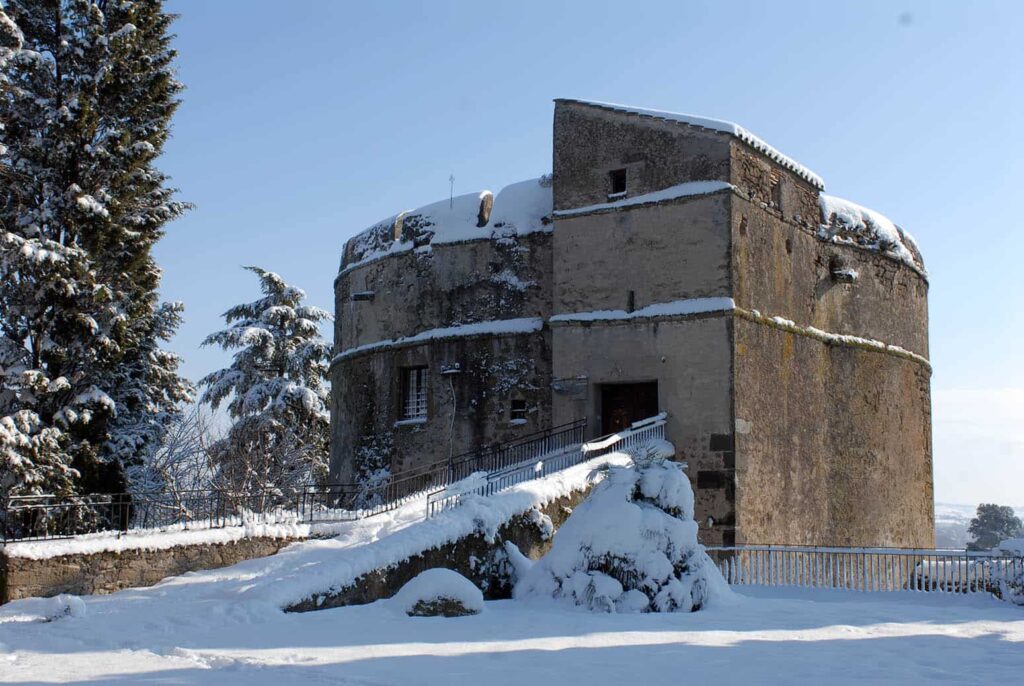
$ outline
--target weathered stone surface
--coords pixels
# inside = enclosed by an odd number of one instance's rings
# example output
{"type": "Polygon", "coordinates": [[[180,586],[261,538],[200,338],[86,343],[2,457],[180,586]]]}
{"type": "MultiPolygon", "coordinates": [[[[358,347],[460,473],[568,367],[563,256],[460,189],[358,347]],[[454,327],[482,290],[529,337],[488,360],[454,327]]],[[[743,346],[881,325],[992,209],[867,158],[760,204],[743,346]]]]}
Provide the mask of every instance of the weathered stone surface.
{"type": "MultiPolygon", "coordinates": [[[[546,331],[524,334],[463,337],[411,345],[392,346],[339,360],[332,366],[331,475],[335,482],[351,482],[354,472],[353,455],[372,442],[390,454],[392,472],[430,464],[479,446],[514,438],[550,427],[550,342],[546,331]],[[427,422],[402,424],[401,368],[428,366],[427,422]],[[512,400],[522,401],[527,409],[525,421],[511,421],[512,400]],[[442,375],[440,370],[458,365],[458,375],[442,375]]],[[[536,232],[493,240],[489,233],[478,240],[431,246],[430,252],[404,252],[343,272],[335,282],[335,348],[341,351],[462,323],[549,316],[551,299],[551,234],[536,232]],[[373,300],[354,302],[351,293],[373,291],[373,300]]]]}
{"type": "Polygon", "coordinates": [[[626,199],[691,181],[724,180],[734,187],[711,194],[554,219],[554,234],[539,234],[521,245],[529,254],[510,252],[485,240],[435,247],[433,262],[402,252],[344,274],[337,282],[336,343],[345,347],[449,325],[467,311],[475,320],[533,316],[548,320],[544,329],[513,342],[492,336],[373,353],[334,365],[332,471],[339,479],[352,474],[352,450],[361,437],[394,430],[393,468],[399,469],[586,416],[591,437],[601,433],[603,385],[657,382],[658,408],[669,413],[666,434],[689,463],[703,543],[930,544],[932,494],[927,279],[919,270],[879,253],[819,239],[819,190],[803,177],[729,134],[571,101],[556,101],[553,134],[553,209],[557,211],[609,202],[614,171],[626,169],[626,199]],[[641,308],[651,304],[706,297],[733,298],[737,311],[605,321],[551,321],[551,315],[641,308]],[[428,421],[412,427],[394,425],[400,408],[401,367],[426,363],[431,372],[428,421]],[[528,370],[506,385],[476,366],[450,378],[440,375],[443,365],[486,355],[493,365],[507,359],[528,370]],[[480,284],[507,266],[538,285],[504,304],[480,284]],[[878,340],[913,354],[779,330],[768,322],[773,316],[793,321],[794,328],[878,340]],[[527,427],[511,424],[510,406],[514,398],[525,399],[534,412],[527,427]],[[349,293],[367,287],[382,296],[354,311],[349,293]]]}
{"type": "Polygon", "coordinates": [[[126,588],[152,586],[167,577],[200,570],[229,566],[244,560],[272,555],[291,543],[292,539],[250,538],[230,543],[184,546],[160,550],[137,550],[63,556],[39,560],[7,556],[0,549],[0,603],[27,597],[49,597],[64,593],[79,595],[112,593],[126,588]]]}
{"type": "Polygon", "coordinates": [[[727,135],[713,131],[681,126],[676,123],[624,115],[568,101],[557,101],[554,116],[554,209],[562,210],[606,202],[610,191],[609,171],[627,168],[627,193],[631,197],[690,181],[707,180],[730,180],[730,140],[727,135]]]}

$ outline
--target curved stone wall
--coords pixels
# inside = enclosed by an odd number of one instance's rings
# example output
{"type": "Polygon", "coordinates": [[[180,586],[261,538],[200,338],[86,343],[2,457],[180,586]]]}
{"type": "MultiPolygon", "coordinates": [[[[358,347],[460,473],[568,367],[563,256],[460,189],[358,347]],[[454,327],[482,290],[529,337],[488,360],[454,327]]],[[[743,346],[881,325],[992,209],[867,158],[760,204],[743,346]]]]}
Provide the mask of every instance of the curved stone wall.
{"type": "Polygon", "coordinates": [[[335,347],[338,352],[332,365],[332,478],[336,481],[351,481],[360,461],[371,454],[381,457],[396,472],[439,461],[479,445],[510,439],[550,426],[550,343],[545,328],[551,304],[551,180],[542,178],[514,184],[494,195],[489,192],[469,194],[404,213],[377,224],[348,242],[335,285],[335,347]],[[426,416],[404,421],[404,373],[411,368],[426,368],[426,416]]]}

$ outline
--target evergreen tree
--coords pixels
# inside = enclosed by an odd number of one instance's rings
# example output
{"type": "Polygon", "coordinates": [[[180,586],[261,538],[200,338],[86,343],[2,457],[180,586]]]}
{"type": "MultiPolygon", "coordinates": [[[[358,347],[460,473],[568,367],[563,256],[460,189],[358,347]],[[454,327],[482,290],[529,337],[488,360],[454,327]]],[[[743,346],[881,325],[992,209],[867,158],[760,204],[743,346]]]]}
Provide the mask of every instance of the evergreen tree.
{"type": "Polygon", "coordinates": [[[969,524],[968,531],[973,539],[968,545],[969,550],[990,550],[1004,540],[1020,536],[1024,530],[1021,519],[1017,517],[1011,507],[992,504],[980,504],[977,509],[976,515],[969,524]]]}
{"type": "Polygon", "coordinates": [[[319,324],[331,317],[325,310],[303,304],[305,292],[286,283],[276,274],[257,267],[245,267],[259,277],[263,298],[233,307],[223,314],[229,327],[206,338],[203,345],[216,345],[235,352],[231,366],[206,376],[199,383],[205,389],[200,400],[216,409],[224,402],[233,423],[226,437],[211,447],[221,484],[233,490],[272,489],[289,495],[304,484],[325,479],[328,440],[327,377],[331,346],[319,333],[319,324]]]}
{"type": "MultiPolygon", "coordinates": [[[[31,436],[48,435],[65,468],[78,468],[78,491],[123,489],[123,464],[138,461],[155,448],[191,387],[177,375],[178,357],[159,349],[180,320],[180,305],[160,305],[155,294],[161,273],[149,255],[165,224],[188,208],[172,200],[173,191],[153,164],[167,138],[181,86],[172,76],[168,29],[173,17],[162,12],[162,0],[8,0],[5,8],[20,30],[22,49],[5,58],[0,96],[0,165],[5,182],[0,192],[0,278],[0,322],[2,326],[0,412],[10,426],[33,427],[31,436]]],[[[4,483],[36,483],[35,490],[67,489],[32,473],[39,456],[28,458],[27,433],[6,440],[8,465],[20,454],[22,475],[2,474],[4,483]]],[[[73,471],[58,470],[72,480],[73,471]]]]}

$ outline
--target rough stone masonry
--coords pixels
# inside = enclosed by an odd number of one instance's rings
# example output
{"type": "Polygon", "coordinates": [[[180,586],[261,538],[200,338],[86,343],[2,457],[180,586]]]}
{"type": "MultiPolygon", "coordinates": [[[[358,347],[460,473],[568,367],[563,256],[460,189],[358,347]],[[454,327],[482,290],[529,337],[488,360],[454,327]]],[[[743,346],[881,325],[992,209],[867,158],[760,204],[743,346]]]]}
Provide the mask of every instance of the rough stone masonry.
{"type": "Polygon", "coordinates": [[[337,356],[332,365],[332,477],[347,482],[377,463],[399,471],[583,418],[591,436],[610,433],[655,412],[668,412],[667,436],[688,463],[704,543],[932,546],[933,536],[930,388],[927,323],[928,280],[920,253],[910,235],[876,212],[826,194],[820,177],[736,124],[704,118],[575,100],[555,101],[552,174],[503,189],[463,195],[387,218],[347,242],[335,286],[337,356]]]}

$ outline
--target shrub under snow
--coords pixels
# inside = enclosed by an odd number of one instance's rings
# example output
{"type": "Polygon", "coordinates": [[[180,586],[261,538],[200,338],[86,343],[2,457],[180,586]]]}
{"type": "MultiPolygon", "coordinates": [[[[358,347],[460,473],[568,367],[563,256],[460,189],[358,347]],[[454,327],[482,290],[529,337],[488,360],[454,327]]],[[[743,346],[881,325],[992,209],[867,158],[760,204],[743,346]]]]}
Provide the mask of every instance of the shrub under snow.
{"type": "Polygon", "coordinates": [[[567,600],[597,612],[697,611],[714,599],[727,597],[731,592],[720,573],[697,540],[697,525],[693,518],[694,494],[681,465],[660,458],[664,451],[648,451],[631,467],[610,467],[606,476],[556,533],[551,551],[527,570],[523,570],[515,591],[515,598],[552,597],[567,600]]]}
{"type": "Polygon", "coordinates": [[[435,568],[424,571],[405,584],[391,600],[391,604],[401,611],[411,616],[435,616],[442,615],[447,617],[478,614],[483,611],[484,603],[482,592],[468,579],[455,571],[443,568],[435,568]]]}

